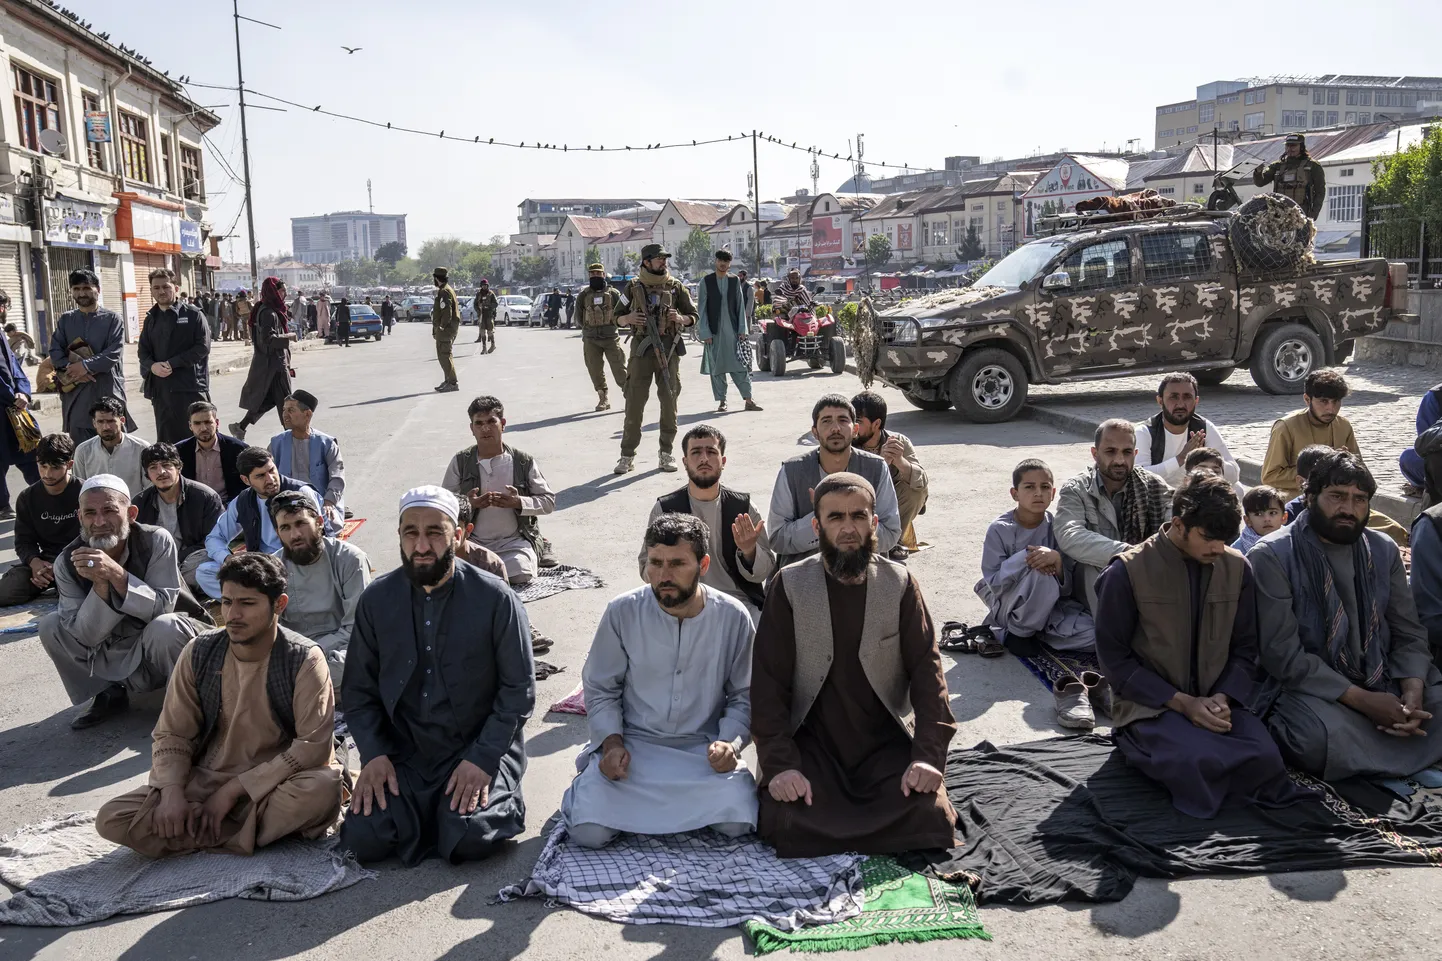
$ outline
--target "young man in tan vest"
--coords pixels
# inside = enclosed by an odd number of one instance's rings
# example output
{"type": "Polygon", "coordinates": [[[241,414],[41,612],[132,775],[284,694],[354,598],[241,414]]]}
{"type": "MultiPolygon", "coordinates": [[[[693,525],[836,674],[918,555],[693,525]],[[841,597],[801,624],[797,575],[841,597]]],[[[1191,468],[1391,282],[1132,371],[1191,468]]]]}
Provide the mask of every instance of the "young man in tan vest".
{"type": "Polygon", "coordinates": [[[814,521],[821,552],[782,569],[769,593],[754,647],[751,690],[752,728],[761,769],[757,833],[784,857],[813,857],[850,851],[877,854],[952,847],[955,815],[942,786],[948,745],[956,729],[934,632],[919,586],[904,566],[891,562],[876,551],[875,493],[871,483],[856,473],[840,472],[828,475],[814,487],[814,521]]]}
{"type": "Polygon", "coordinates": [[[1304,797],[1288,778],[1284,762],[1264,723],[1251,710],[1259,648],[1255,589],[1248,559],[1228,546],[1241,528],[1241,505],[1226,478],[1197,471],[1190,475],[1172,497],[1172,517],[1157,534],[1117,555],[1097,580],[1096,643],[1100,663],[1114,690],[1112,714],[1116,743],[1128,762],[1170,790],[1175,808],[1192,817],[1213,818],[1226,805],[1253,803],[1276,807],[1304,797]]]}

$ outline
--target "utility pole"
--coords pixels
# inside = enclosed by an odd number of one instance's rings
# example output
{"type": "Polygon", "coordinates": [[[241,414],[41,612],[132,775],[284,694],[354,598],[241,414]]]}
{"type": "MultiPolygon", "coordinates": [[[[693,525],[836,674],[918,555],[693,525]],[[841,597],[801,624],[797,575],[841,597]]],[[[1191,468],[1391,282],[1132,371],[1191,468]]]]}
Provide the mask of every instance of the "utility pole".
{"type": "Polygon", "coordinates": [[[237,64],[237,73],[242,142],[245,201],[249,239],[251,278],[251,290],[253,294],[258,290],[258,272],[252,194],[252,179],[248,146],[248,137],[246,121],[246,108],[242,67],[239,24],[242,19],[279,30],[278,26],[242,16],[238,13],[238,0],[233,0],[233,14],[235,29],[237,64]]]}
{"type": "Polygon", "coordinates": [[[368,177],[367,182],[368,202],[369,212],[373,214],[374,210],[372,186],[372,181],[368,177]]]}
{"type": "Polygon", "coordinates": [[[757,140],[757,132],[753,128],[753,163],[752,184],[754,192],[754,206],[756,278],[759,282],[762,276],[761,223],[760,211],[761,203],[761,195],[759,189],[759,166],[757,140]]]}
{"type": "Polygon", "coordinates": [[[813,197],[818,196],[820,170],[818,156],[814,154],[810,167],[810,174],[813,184],[813,189],[812,193],[813,197]]]}

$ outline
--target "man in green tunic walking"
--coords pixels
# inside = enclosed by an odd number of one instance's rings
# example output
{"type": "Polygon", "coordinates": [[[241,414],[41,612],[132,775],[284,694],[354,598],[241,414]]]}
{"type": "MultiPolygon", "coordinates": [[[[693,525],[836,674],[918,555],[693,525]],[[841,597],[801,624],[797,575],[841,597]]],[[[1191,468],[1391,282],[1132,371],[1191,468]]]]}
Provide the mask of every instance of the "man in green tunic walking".
{"type": "Polygon", "coordinates": [[[699,288],[698,307],[698,337],[704,345],[701,372],[710,375],[714,399],[718,402],[718,413],[727,411],[727,375],[735,383],[745,402],[745,410],[758,411],[763,409],[753,400],[750,376],[751,362],[751,346],[748,340],[751,289],[729,274],[732,258],[731,253],[723,249],[715,252],[715,271],[704,278],[699,288]],[[744,353],[737,351],[744,344],[744,353]]]}

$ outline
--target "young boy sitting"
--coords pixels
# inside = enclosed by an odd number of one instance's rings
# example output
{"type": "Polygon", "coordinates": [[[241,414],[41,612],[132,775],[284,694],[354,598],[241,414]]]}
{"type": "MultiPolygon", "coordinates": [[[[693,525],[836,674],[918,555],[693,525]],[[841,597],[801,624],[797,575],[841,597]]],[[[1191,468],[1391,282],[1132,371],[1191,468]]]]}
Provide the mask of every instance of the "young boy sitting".
{"type": "Polygon", "coordinates": [[[1244,522],[1241,534],[1231,547],[1244,554],[1261,538],[1282,527],[1285,521],[1285,508],[1280,491],[1266,485],[1261,485],[1250,489],[1243,498],[1244,522]]]}
{"type": "Polygon", "coordinates": [[[1058,650],[1091,649],[1094,645],[1093,621],[1080,602],[1072,598],[1073,562],[1058,551],[1049,508],[1056,493],[1052,471],[1039,459],[1022,460],[1013,471],[1011,495],[1017,506],[992,522],[985,536],[981,565],[982,577],[973,589],[989,609],[985,623],[1009,651],[1024,657],[1041,653],[1041,641],[1058,650]]]}
{"type": "Polygon", "coordinates": [[[1220,452],[1213,448],[1203,447],[1191,451],[1186,457],[1183,465],[1185,473],[1189,476],[1193,470],[1202,470],[1217,476],[1224,476],[1224,461],[1220,452]]]}

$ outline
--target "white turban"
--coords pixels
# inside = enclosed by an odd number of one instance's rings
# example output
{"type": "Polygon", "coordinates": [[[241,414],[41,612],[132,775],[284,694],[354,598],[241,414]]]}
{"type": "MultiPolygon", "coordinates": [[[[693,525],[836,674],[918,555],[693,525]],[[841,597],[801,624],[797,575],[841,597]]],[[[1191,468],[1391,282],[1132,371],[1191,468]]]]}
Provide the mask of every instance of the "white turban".
{"type": "Polygon", "coordinates": [[[98,474],[90,477],[83,482],[80,493],[83,494],[94,489],[105,489],[115,491],[129,500],[131,493],[125,481],[121,478],[112,474],[98,474]]]}
{"type": "Polygon", "coordinates": [[[436,509],[446,514],[454,521],[459,521],[459,502],[457,496],[442,487],[431,485],[424,485],[407,491],[402,496],[400,502],[400,514],[413,507],[427,507],[436,509]]]}

